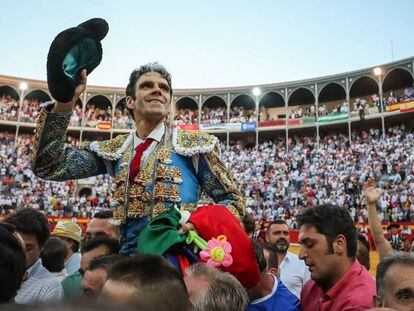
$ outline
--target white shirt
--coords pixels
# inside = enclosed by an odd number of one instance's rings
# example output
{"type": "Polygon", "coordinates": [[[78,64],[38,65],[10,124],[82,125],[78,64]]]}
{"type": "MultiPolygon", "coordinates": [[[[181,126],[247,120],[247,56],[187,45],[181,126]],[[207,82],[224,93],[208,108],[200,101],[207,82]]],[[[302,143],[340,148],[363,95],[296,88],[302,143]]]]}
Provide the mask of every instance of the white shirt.
{"type": "Polygon", "coordinates": [[[310,272],[302,259],[301,261],[295,253],[287,252],[283,260],[279,265],[280,271],[280,278],[284,285],[296,296],[300,299],[300,295],[302,288],[305,284],[310,278],[310,272]]]}

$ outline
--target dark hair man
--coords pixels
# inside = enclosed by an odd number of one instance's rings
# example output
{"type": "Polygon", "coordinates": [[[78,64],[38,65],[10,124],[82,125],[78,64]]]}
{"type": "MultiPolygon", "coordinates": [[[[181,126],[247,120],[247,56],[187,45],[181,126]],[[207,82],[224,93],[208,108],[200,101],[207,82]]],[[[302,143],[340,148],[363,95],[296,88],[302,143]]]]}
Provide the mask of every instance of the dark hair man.
{"type": "MultiPolygon", "coordinates": [[[[36,137],[32,167],[36,175],[42,178],[58,181],[83,178],[107,173],[114,177],[115,190],[111,205],[113,209],[113,223],[120,225],[121,235],[121,254],[133,254],[137,248],[137,237],[147,225],[150,219],[169,211],[175,206],[180,210],[192,211],[197,208],[200,190],[202,190],[216,202],[225,206],[238,218],[242,219],[244,215],[245,201],[219,157],[219,142],[216,137],[199,131],[185,131],[175,128],[171,129],[166,121],[171,108],[172,94],[171,74],[159,63],[151,63],[142,66],[132,72],[126,90],[126,105],[134,119],[136,130],[130,134],[120,135],[111,140],[102,142],[95,141],[80,149],[65,145],[65,137],[73,107],[86,87],[86,70],[82,71],[81,84],[77,86],[74,97],[68,103],[51,102],[40,112],[36,137]]],[[[183,225],[184,232],[194,228],[190,219],[189,223],[183,225]]]]}
{"type": "Polygon", "coordinates": [[[115,225],[111,222],[113,215],[112,210],[106,210],[104,211],[100,211],[94,214],[92,219],[88,223],[85,234],[85,240],[89,239],[93,237],[101,235],[105,235],[113,239],[120,240],[120,234],[119,227],[115,225]]]}
{"type": "Polygon", "coordinates": [[[82,289],[83,295],[91,298],[96,297],[100,294],[105,283],[107,278],[107,271],[109,266],[114,263],[123,258],[121,255],[115,254],[110,255],[106,255],[100,256],[90,261],[89,265],[87,269],[84,274],[82,282],[82,289]]]}
{"type": "Polygon", "coordinates": [[[100,256],[114,254],[118,254],[120,248],[119,241],[108,237],[104,235],[102,236],[97,236],[88,240],[82,247],[81,252],[82,256],[81,259],[81,263],[79,271],[67,277],[62,281],[62,285],[64,290],[65,298],[72,300],[75,300],[81,295],[82,291],[81,283],[82,283],[83,276],[89,265],[91,261],[100,256]]]}
{"type": "Polygon", "coordinates": [[[102,291],[102,295],[110,301],[122,302],[134,305],[137,310],[158,311],[183,311],[188,310],[189,302],[186,288],[182,277],[178,271],[172,266],[161,256],[146,254],[126,257],[118,261],[109,267],[107,274],[107,280],[102,291]]]}
{"type": "MultiPolygon", "coordinates": [[[[253,239],[252,242],[256,258],[260,271],[260,281],[254,288],[249,291],[250,302],[247,309],[249,311],[283,310],[288,311],[293,311],[300,310],[300,302],[298,298],[284,285],[282,281],[277,279],[276,276],[270,273],[263,247],[260,243],[253,239]]],[[[277,260],[276,255],[273,259],[277,260]]]]}
{"type": "Polygon", "coordinates": [[[64,266],[65,260],[67,256],[68,252],[67,250],[67,246],[64,241],[59,238],[55,237],[50,237],[46,242],[41,254],[41,258],[43,266],[50,272],[52,273],[60,280],[67,276],[67,273],[64,266]]]}
{"type": "Polygon", "coordinates": [[[288,251],[290,244],[290,237],[289,228],[284,220],[277,220],[268,225],[266,236],[266,242],[274,248],[278,256],[280,279],[287,288],[299,298],[302,289],[304,285],[310,278],[310,274],[308,269],[302,260],[299,260],[297,255],[288,251]]]}
{"type": "Polygon", "coordinates": [[[23,276],[26,270],[26,255],[24,250],[16,235],[15,227],[6,223],[0,223],[0,305],[6,303],[13,303],[18,290],[21,285],[23,276]]]}
{"type": "Polygon", "coordinates": [[[27,304],[43,302],[59,301],[63,295],[63,291],[59,281],[42,264],[40,257],[41,252],[46,241],[50,237],[49,224],[45,216],[40,212],[30,208],[25,208],[6,218],[5,222],[14,225],[25,243],[25,247],[27,264],[26,279],[23,283],[15,299],[18,304],[27,304]]]}
{"type": "Polygon", "coordinates": [[[299,258],[304,260],[309,269],[312,279],[304,287],[301,294],[301,303],[303,311],[312,310],[323,310],[328,309],[332,311],[347,310],[363,310],[372,307],[375,285],[373,278],[365,268],[356,260],[357,244],[357,233],[356,228],[348,211],[344,208],[332,205],[322,205],[306,209],[297,218],[299,229],[299,242],[301,246],[299,258]]]}
{"type": "Polygon", "coordinates": [[[414,309],[414,254],[410,253],[393,252],[380,262],[377,268],[376,281],[377,289],[376,306],[390,308],[397,311],[408,311],[414,309]]]}

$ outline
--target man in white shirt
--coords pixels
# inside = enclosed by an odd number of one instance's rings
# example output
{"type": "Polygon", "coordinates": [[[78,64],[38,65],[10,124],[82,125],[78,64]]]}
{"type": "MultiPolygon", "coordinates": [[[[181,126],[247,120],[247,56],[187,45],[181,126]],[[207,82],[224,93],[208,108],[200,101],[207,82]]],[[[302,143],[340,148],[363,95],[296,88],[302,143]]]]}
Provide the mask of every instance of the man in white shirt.
{"type": "Polygon", "coordinates": [[[297,255],[288,251],[290,244],[289,228],[283,220],[276,220],[269,225],[266,236],[266,241],[277,251],[280,273],[280,278],[288,289],[299,298],[303,286],[310,278],[310,274],[308,269],[303,261],[299,259],[297,255]]]}

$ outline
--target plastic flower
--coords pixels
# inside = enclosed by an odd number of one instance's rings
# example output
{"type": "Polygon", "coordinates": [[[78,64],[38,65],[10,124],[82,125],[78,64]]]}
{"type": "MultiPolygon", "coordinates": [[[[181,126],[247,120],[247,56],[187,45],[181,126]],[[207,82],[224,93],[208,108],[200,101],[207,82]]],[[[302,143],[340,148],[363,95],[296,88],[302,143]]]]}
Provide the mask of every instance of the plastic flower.
{"type": "Polygon", "coordinates": [[[226,267],[230,266],[233,262],[233,257],[231,256],[232,246],[227,240],[226,236],[222,235],[212,239],[208,241],[207,248],[200,252],[200,256],[201,260],[209,265],[214,266],[212,267],[217,268],[220,266],[226,267]]]}

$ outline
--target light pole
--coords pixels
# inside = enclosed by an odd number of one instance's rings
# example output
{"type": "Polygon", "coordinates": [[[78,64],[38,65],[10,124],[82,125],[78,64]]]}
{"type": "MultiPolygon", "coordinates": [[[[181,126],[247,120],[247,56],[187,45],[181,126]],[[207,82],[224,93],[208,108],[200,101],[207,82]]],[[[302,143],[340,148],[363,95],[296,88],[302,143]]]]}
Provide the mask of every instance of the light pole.
{"type": "Polygon", "coordinates": [[[255,128],[256,134],[256,151],[258,148],[258,136],[259,118],[259,104],[258,97],[260,96],[261,92],[260,88],[258,87],[254,87],[252,91],[252,92],[255,97],[255,103],[256,121],[256,130],[255,128]]]}
{"type": "Polygon", "coordinates": [[[382,138],[385,139],[385,129],[384,110],[383,100],[382,81],[382,70],[380,67],[376,67],[373,69],[374,75],[376,75],[378,79],[378,83],[380,99],[381,114],[382,130],[382,138]]]}

